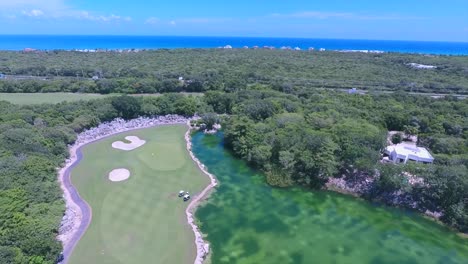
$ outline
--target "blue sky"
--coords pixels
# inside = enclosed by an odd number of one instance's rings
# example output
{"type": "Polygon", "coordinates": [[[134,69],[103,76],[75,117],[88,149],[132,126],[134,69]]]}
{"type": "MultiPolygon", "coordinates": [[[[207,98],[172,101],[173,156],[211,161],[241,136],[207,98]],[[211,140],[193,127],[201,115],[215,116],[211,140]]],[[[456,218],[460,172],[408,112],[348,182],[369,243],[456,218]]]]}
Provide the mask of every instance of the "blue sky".
{"type": "Polygon", "coordinates": [[[367,0],[236,0],[232,1],[212,0],[145,1],[137,0],[130,1],[118,0],[0,0],[0,34],[58,34],[81,35],[146,35],[225,36],[288,37],[407,40],[468,41],[468,0],[395,0],[389,1],[367,0]]]}

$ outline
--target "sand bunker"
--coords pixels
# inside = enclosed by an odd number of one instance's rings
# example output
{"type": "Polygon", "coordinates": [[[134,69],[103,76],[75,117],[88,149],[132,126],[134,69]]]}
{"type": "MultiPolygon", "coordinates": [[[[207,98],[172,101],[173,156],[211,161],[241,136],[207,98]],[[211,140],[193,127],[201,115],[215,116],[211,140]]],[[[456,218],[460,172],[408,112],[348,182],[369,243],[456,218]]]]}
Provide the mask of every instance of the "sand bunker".
{"type": "Polygon", "coordinates": [[[109,180],[115,182],[123,181],[128,179],[130,176],[130,171],[126,169],[122,168],[118,168],[120,169],[115,169],[110,172],[109,175],[109,180]]]}
{"type": "Polygon", "coordinates": [[[112,147],[118,149],[128,151],[135,149],[145,144],[146,142],[147,141],[143,140],[136,136],[128,136],[124,138],[129,141],[130,141],[130,143],[126,143],[121,141],[117,141],[112,143],[112,147]]]}

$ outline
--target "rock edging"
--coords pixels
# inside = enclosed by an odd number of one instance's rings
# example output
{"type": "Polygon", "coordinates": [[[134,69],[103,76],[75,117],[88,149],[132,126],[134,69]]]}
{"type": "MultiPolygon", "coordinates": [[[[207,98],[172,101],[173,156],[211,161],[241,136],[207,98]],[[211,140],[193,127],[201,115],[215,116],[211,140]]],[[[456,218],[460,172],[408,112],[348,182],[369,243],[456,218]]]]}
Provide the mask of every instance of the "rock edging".
{"type": "Polygon", "coordinates": [[[191,128],[189,120],[187,124],[189,128],[188,129],[185,135],[186,145],[188,151],[192,159],[198,166],[201,171],[210,178],[211,183],[199,194],[193,199],[188,206],[185,211],[187,217],[187,221],[191,227],[195,235],[195,242],[197,251],[197,255],[194,264],[202,264],[209,252],[209,245],[205,240],[204,242],[203,236],[197,225],[195,224],[193,215],[193,211],[205,197],[209,191],[213,189],[218,184],[215,176],[208,172],[205,165],[200,162],[195,156],[192,151],[192,145],[190,137],[191,128]]]}

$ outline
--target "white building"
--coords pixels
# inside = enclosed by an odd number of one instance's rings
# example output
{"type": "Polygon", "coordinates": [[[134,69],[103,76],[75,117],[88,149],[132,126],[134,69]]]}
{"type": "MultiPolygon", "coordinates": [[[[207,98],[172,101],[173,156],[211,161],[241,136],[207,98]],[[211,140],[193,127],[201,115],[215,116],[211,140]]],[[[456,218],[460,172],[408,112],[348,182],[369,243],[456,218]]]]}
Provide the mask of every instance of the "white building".
{"type": "Polygon", "coordinates": [[[413,145],[402,143],[396,145],[388,146],[385,151],[385,154],[388,155],[389,159],[395,163],[402,163],[406,164],[408,160],[416,162],[425,163],[433,163],[434,159],[427,149],[413,145]]]}
{"type": "Polygon", "coordinates": [[[438,66],[428,65],[421,64],[415,63],[409,63],[406,65],[410,65],[408,66],[418,69],[436,69],[437,67],[438,66]]]}
{"type": "Polygon", "coordinates": [[[357,89],[356,88],[352,88],[348,90],[348,94],[356,94],[357,93],[357,89]]]}

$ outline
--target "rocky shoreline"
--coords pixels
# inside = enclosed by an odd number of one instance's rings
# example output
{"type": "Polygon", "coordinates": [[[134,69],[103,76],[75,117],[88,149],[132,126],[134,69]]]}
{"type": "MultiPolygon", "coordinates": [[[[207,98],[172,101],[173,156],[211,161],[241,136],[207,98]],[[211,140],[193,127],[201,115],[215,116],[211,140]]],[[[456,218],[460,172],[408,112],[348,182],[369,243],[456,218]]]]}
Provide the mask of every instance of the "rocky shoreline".
{"type": "MultiPolygon", "coordinates": [[[[410,194],[402,190],[398,190],[391,192],[380,192],[376,195],[376,178],[378,174],[373,176],[365,174],[351,173],[348,175],[344,175],[340,178],[329,178],[325,186],[326,189],[329,190],[364,198],[368,200],[375,200],[391,206],[408,208],[411,209],[416,210],[428,216],[437,220],[444,214],[438,211],[431,211],[422,207],[418,201],[410,194]]],[[[424,185],[423,179],[414,177],[411,175],[406,175],[410,184],[413,185],[424,185]]]]}
{"type": "Polygon", "coordinates": [[[210,178],[210,184],[199,194],[192,200],[186,209],[187,220],[193,231],[195,235],[195,242],[197,250],[197,255],[194,264],[202,264],[208,255],[210,250],[209,245],[203,238],[203,235],[194,221],[193,213],[202,200],[206,198],[206,196],[218,183],[214,175],[208,172],[205,165],[200,162],[195,156],[192,151],[192,145],[190,137],[190,133],[193,129],[190,124],[188,120],[187,124],[189,128],[185,135],[186,145],[188,151],[192,159],[197,165],[202,172],[210,178]]]}

